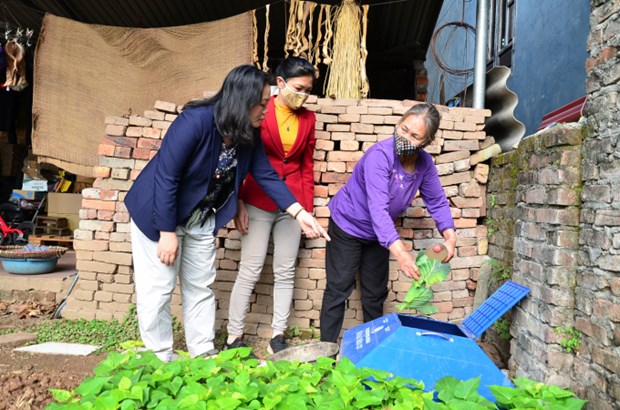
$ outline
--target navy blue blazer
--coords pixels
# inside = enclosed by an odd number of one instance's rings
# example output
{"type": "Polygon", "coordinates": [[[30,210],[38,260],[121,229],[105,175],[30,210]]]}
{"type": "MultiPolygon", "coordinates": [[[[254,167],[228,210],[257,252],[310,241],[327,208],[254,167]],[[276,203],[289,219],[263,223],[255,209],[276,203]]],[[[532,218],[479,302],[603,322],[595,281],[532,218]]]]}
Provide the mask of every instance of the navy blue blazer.
{"type": "MultiPolygon", "coordinates": [[[[159,151],[141,172],[126,196],[125,204],[134,223],[151,240],[158,241],[161,231],[174,232],[177,226],[187,221],[201,200],[206,194],[217,165],[223,139],[215,124],[212,106],[185,109],[171,125],[167,131],[159,151]]],[[[253,146],[239,144],[237,151],[237,167],[234,191],[217,213],[214,233],[232,219],[237,211],[238,188],[250,171],[261,187],[283,211],[297,201],[273,169],[265,153],[261,139],[257,129],[253,146]]]]}

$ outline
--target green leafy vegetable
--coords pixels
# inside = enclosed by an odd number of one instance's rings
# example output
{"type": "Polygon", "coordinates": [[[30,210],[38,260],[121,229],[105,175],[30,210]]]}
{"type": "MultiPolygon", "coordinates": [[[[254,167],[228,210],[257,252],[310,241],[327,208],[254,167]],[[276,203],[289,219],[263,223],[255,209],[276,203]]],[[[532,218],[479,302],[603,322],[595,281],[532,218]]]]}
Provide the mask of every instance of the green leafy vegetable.
{"type": "Polygon", "coordinates": [[[413,281],[402,303],[398,304],[399,312],[407,309],[414,310],[422,314],[427,315],[437,313],[438,309],[432,304],[434,293],[430,287],[445,280],[450,270],[450,265],[430,258],[426,254],[426,252],[420,251],[416,258],[416,265],[420,271],[420,275],[419,279],[413,281]]]}
{"type": "Polygon", "coordinates": [[[513,380],[515,388],[504,387],[500,386],[488,386],[496,399],[498,405],[506,409],[558,409],[579,410],[585,405],[586,401],[577,399],[571,391],[554,386],[548,386],[543,383],[538,382],[522,377],[518,377],[513,380]]]}

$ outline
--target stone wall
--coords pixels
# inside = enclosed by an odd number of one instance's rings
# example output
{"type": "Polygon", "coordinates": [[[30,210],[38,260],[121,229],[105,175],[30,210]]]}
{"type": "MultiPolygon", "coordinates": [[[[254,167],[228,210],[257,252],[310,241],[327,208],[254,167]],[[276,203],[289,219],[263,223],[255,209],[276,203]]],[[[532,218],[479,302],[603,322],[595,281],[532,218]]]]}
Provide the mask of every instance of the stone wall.
{"type": "Polygon", "coordinates": [[[65,277],[63,276],[54,277],[54,275],[49,275],[45,277],[38,276],[35,281],[32,276],[26,275],[17,275],[4,272],[0,272],[0,301],[33,301],[58,304],[62,302],[66,295],[74,278],[75,274],[70,275],[65,277]]]}
{"type": "Polygon", "coordinates": [[[591,408],[599,410],[620,409],[620,163],[619,128],[620,108],[618,97],[620,86],[620,1],[591,0],[591,30],[587,45],[590,58],[586,61],[587,79],[586,85],[589,134],[583,144],[583,183],[581,220],[579,241],[582,251],[577,278],[575,326],[582,334],[584,346],[575,360],[573,376],[581,394],[591,402],[591,408]]]}
{"type": "MultiPolygon", "coordinates": [[[[141,170],[157,151],[169,125],[176,116],[178,107],[174,104],[158,101],[153,110],[128,117],[107,117],[106,133],[100,146],[101,164],[96,170],[97,179],[92,189],[84,190],[80,227],[75,233],[75,244],[80,279],[63,313],[66,318],[80,317],[109,319],[122,317],[135,298],[132,280],[132,264],[128,214],[122,202],[127,191],[141,170]]],[[[478,222],[484,211],[484,195],[489,166],[483,163],[498,147],[483,131],[484,120],[491,113],[487,110],[439,107],[443,117],[436,141],[426,149],[434,156],[443,186],[450,200],[458,232],[457,254],[452,263],[453,270],[448,281],[435,286],[437,304],[440,310],[436,317],[441,320],[457,321],[464,318],[471,310],[478,271],[487,253],[486,228],[478,222]]],[[[368,100],[336,100],[311,98],[306,105],[317,113],[315,164],[315,214],[323,225],[328,225],[328,201],[346,181],[363,152],[378,140],[391,137],[395,124],[414,101],[368,100]]],[[[293,310],[290,323],[304,329],[320,326],[318,319],[325,282],[324,263],[324,239],[302,241],[296,275],[293,310]]],[[[218,299],[217,325],[221,326],[227,315],[228,301],[238,267],[240,252],[239,234],[230,224],[218,232],[217,277],[214,287],[218,299]]],[[[400,233],[409,248],[422,249],[440,237],[421,200],[417,199],[397,223],[400,233]]],[[[270,336],[272,289],[271,256],[267,257],[264,273],[256,288],[247,322],[246,333],[270,336]]],[[[386,311],[393,311],[395,304],[401,301],[409,287],[409,282],[398,275],[393,261],[390,272],[390,291],[386,304],[386,311]]],[[[345,324],[346,329],[362,322],[360,295],[357,289],[348,303],[345,324]]],[[[173,297],[173,313],[180,315],[178,288],[173,297]]]]}
{"type": "Polygon", "coordinates": [[[515,237],[516,207],[517,190],[519,186],[519,170],[520,152],[515,150],[494,157],[491,162],[491,168],[487,188],[487,216],[485,223],[488,228],[489,257],[501,263],[501,268],[511,269],[514,258],[513,242],[515,237]]]}
{"type": "Polygon", "coordinates": [[[513,335],[510,368],[517,375],[525,375],[539,381],[566,386],[572,384],[567,374],[572,362],[572,355],[564,351],[559,344],[562,337],[553,330],[558,327],[573,325],[575,302],[575,279],[579,249],[578,236],[581,181],[581,146],[583,126],[576,124],[559,125],[523,140],[511,160],[518,170],[517,180],[514,242],[513,279],[529,287],[532,291],[516,310],[512,330],[513,335]]]}
{"type": "Polygon", "coordinates": [[[529,287],[532,291],[513,311],[511,359],[509,365],[512,374],[524,376],[547,383],[570,387],[582,397],[586,395],[584,388],[594,382],[594,378],[583,379],[584,368],[577,367],[582,353],[591,347],[584,343],[577,356],[565,351],[560,344],[563,337],[554,330],[559,327],[571,326],[583,331],[578,314],[578,296],[581,291],[578,273],[580,261],[580,220],[582,189],[582,141],[587,134],[587,127],[579,124],[562,124],[528,137],[521,142],[517,150],[498,156],[492,160],[487,204],[489,216],[488,225],[496,231],[489,235],[489,255],[506,264],[514,280],[529,287]]]}
{"type": "Polygon", "coordinates": [[[492,161],[488,195],[496,201],[487,200],[489,216],[506,218],[498,225],[499,235],[489,234],[489,255],[508,262],[513,271],[513,279],[530,287],[533,292],[515,309],[511,331],[513,337],[510,367],[514,374],[571,388],[577,395],[589,401],[587,409],[618,410],[620,406],[620,159],[618,147],[620,108],[617,97],[620,90],[620,3],[614,1],[592,0],[591,5],[591,31],[588,42],[587,79],[587,125],[560,125],[524,139],[516,151],[499,156],[492,161]],[[580,333],[581,345],[575,354],[567,353],[560,345],[562,337],[553,330],[560,326],[572,326],[580,333]],[[514,226],[514,241],[510,247],[510,226],[514,226]]]}

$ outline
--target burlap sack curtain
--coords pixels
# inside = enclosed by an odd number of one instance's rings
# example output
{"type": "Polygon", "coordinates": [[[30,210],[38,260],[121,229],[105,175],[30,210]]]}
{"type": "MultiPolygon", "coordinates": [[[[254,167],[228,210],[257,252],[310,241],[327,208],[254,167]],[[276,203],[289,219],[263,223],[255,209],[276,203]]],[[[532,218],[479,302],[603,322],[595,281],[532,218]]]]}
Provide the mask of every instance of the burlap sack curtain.
{"type": "Polygon", "coordinates": [[[88,176],[92,175],[92,167],[98,165],[97,149],[105,129],[104,118],[109,115],[142,114],[145,109],[151,109],[157,99],[181,104],[193,98],[200,98],[205,90],[217,90],[229,70],[238,65],[252,62],[252,25],[251,14],[247,13],[219,21],[178,27],[150,29],[137,29],[85,24],[51,15],[45,16],[36,50],[34,69],[33,134],[33,151],[43,161],[54,164],[76,174],[88,176]]]}

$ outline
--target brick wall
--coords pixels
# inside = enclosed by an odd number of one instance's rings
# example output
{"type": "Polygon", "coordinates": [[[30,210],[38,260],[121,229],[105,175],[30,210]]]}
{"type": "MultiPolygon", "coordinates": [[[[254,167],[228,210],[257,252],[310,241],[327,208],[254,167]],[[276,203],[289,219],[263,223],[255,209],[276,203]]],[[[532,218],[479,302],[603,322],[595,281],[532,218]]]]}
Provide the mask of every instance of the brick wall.
{"type": "MultiPolygon", "coordinates": [[[[129,234],[129,216],[122,202],[128,189],[141,170],[157,151],[169,125],[176,116],[178,107],[174,104],[157,101],[154,109],[145,111],[143,116],[107,117],[106,133],[100,146],[101,164],[96,169],[97,179],[93,188],[84,191],[80,227],[74,234],[80,279],[63,313],[68,318],[121,318],[135,298],[132,277],[131,245],[129,234]]],[[[483,130],[484,119],[491,114],[488,110],[439,107],[443,116],[436,141],[426,149],[434,156],[443,186],[452,206],[452,212],[458,229],[457,256],[453,259],[451,276],[447,282],[435,286],[437,304],[440,310],[436,317],[441,320],[457,321],[465,317],[471,310],[478,271],[487,253],[486,228],[478,222],[485,212],[484,199],[489,166],[483,163],[498,151],[498,146],[483,130]]],[[[317,113],[315,164],[315,197],[316,215],[323,225],[327,225],[329,200],[347,180],[356,162],[370,146],[379,140],[391,137],[395,124],[414,101],[368,100],[335,100],[311,98],[306,105],[317,113]]],[[[318,319],[325,282],[324,274],[324,239],[302,241],[296,275],[293,310],[290,323],[304,329],[320,326],[318,319]]],[[[237,271],[240,252],[239,234],[230,224],[218,232],[217,277],[214,287],[218,299],[217,326],[222,325],[227,315],[229,297],[237,271]]],[[[397,222],[402,237],[409,248],[421,249],[441,238],[420,199],[416,199],[403,218],[397,222]]],[[[268,256],[263,276],[257,285],[247,322],[247,334],[271,336],[272,290],[271,256],[268,256]]],[[[390,268],[390,291],[386,304],[386,311],[393,311],[395,304],[401,301],[409,287],[409,282],[397,275],[395,261],[390,268]]],[[[355,290],[348,304],[345,323],[346,328],[362,323],[362,314],[359,290],[355,290]]],[[[173,297],[173,313],[180,315],[178,288],[173,297]]]]}

